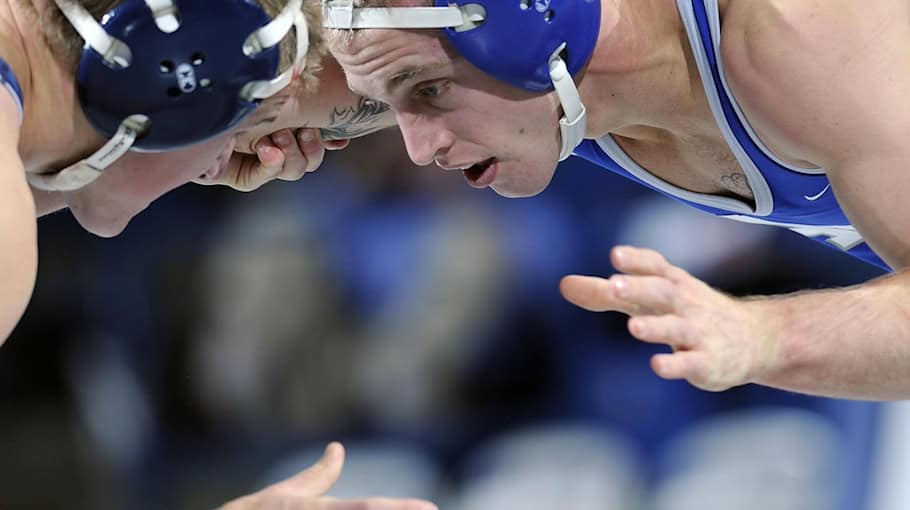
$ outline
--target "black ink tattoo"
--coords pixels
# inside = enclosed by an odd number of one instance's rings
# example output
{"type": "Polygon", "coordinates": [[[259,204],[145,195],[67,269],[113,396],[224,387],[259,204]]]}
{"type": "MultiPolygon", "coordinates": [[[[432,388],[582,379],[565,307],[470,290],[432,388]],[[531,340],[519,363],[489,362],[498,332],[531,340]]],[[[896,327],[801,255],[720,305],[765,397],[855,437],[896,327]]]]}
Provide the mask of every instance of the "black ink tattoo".
{"type": "Polygon", "coordinates": [[[323,140],[341,140],[359,137],[387,127],[382,124],[377,124],[378,119],[391,110],[387,104],[361,97],[357,105],[343,108],[334,108],[329,118],[329,127],[320,129],[323,140]]]}

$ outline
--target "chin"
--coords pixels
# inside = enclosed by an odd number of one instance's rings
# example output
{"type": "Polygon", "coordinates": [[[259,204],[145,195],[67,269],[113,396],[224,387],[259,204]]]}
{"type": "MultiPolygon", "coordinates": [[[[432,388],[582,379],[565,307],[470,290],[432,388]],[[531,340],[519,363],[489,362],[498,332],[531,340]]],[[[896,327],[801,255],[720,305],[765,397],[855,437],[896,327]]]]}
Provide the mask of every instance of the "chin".
{"type": "Polygon", "coordinates": [[[499,196],[512,199],[527,198],[533,197],[541,193],[545,188],[521,190],[507,189],[504,187],[493,185],[491,187],[499,196]]]}
{"type": "Polygon", "coordinates": [[[77,208],[71,208],[71,212],[77,221],[83,229],[92,234],[102,238],[112,238],[121,234],[125,229],[135,215],[131,214],[126,214],[113,216],[109,215],[98,215],[94,214],[90,211],[84,211],[77,208]]]}
{"type": "Polygon", "coordinates": [[[549,185],[552,179],[553,173],[545,174],[546,178],[528,179],[523,179],[517,182],[513,181],[511,182],[493,183],[490,187],[499,195],[506,198],[528,198],[536,196],[544,191],[549,185]]]}
{"type": "Polygon", "coordinates": [[[125,229],[129,222],[117,223],[110,222],[94,224],[80,221],[80,225],[87,231],[92,234],[102,238],[112,238],[121,234],[125,229]]]}

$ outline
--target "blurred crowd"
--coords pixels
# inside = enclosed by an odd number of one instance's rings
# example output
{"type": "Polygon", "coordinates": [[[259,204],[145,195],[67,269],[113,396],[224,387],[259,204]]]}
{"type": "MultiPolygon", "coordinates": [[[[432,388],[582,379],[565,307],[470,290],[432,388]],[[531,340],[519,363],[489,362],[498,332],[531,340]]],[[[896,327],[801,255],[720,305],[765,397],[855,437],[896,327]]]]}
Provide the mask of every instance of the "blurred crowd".
{"type": "Polygon", "coordinates": [[[517,202],[467,188],[459,175],[411,166],[394,131],[360,139],[348,150],[332,154],[322,169],[297,183],[274,183],[251,195],[195,186],[180,190],[148,209],[120,238],[91,239],[63,212],[40,222],[41,269],[35,298],[24,320],[0,353],[0,509],[206,509],[293,473],[315,460],[327,440],[342,440],[348,446],[348,465],[334,496],[411,496],[431,499],[447,510],[690,510],[857,510],[867,498],[879,413],[875,404],[817,399],[750,386],[715,395],[659,379],[649,371],[648,357],[660,348],[631,340],[620,315],[586,313],[562,301],[556,285],[568,273],[610,275],[608,250],[618,242],[658,248],[673,261],[734,294],[774,293],[862,281],[876,271],[788,232],[727,222],[698,213],[581,162],[565,162],[547,193],[517,202]]]}

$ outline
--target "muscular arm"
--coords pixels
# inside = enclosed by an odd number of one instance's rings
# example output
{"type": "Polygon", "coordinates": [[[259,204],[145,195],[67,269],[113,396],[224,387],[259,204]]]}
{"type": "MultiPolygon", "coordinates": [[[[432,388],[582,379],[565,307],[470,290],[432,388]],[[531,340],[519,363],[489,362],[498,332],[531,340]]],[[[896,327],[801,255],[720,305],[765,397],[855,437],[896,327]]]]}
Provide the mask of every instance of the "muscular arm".
{"type": "Polygon", "coordinates": [[[651,367],[664,378],[683,378],[704,389],[719,390],[751,382],[809,394],[862,399],[910,399],[910,142],[910,110],[906,98],[910,85],[910,4],[904,0],[857,2],[850,0],[793,0],[762,2],[730,0],[724,16],[723,54],[729,83],[759,136],[780,156],[790,160],[810,162],[826,169],[840,205],[868,243],[898,272],[855,287],[782,296],[735,299],[716,291],[651,251],[624,247],[614,252],[614,264],[623,274],[605,279],[573,276],[563,280],[562,291],[569,300],[591,310],[617,310],[630,314],[629,331],[641,341],[669,345],[675,352],[654,356],[651,367]]]}
{"type": "MultiPolygon", "coordinates": [[[[746,102],[768,128],[766,133],[790,153],[825,167],[841,207],[869,245],[897,271],[910,266],[910,108],[906,100],[910,85],[910,3],[903,0],[869,2],[797,0],[768,10],[764,25],[750,24],[743,34],[753,37],[733,81],[744,86],[746,102]],[[762,76],[762,86],[749,86],[756,76],[762,76]]],[[[775,321],[774,335],[780,344],[780,368],[769,373],[761,382],[804,392],[863,398],[910,398],[910,273],[902,272],[854,288],[774,299],[760,304],[775,321]]]]}
{"type": "Polygon", "coordinates": [[[765,334],[774,339],[777,349],[772,362],[752,380],[757,383],[798,392],[837,397],[875,400],[910,399],[910,272],[905,271],[854,287],[830,291],[819,291],[747,302],[747,306],[754,307],[765,320],[765,334]]]}

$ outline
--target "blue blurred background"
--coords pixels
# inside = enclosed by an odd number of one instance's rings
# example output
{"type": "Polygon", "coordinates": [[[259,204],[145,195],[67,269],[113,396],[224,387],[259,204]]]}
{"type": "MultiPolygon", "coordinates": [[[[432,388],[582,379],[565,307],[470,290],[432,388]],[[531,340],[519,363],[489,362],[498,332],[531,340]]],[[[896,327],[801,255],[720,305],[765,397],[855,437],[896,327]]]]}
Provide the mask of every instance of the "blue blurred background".
{"type": "Polygon", "coordinates": [[[564,302],[556,290],[560,277],[570,273],[611,275],[608,252],[618,242],[653,247],[712,284],[735,294],[774,293],[855,283],[878,274],[873,269],[789,232],[722,221],[690,210],[577,160],[564,163],[549,190],[535,199],[509,200],[467,188],[459,175],[411,166],[394,131],[359,140],[348,150],[330,155],[322,169],[297,183],[274,183],[251,195],[191,185],[151,206],[116,240],[100,240],[83,233],[66,212],[40,222],[40,276],[34,300],[22,323],[0,352],[0,509],[207,509],[290,475],[314,461],[327,441],[344,440],[349,452],[347,470],[332,495],[424,496],[451,510],[513,509],[684,510],[692,509],[837,510],[901,508],[887,482],[901,479],[883,458],[899,447],[885,437],[887,408],[874,404],[812,398],[751,386],[713,395],[655,377],[647,367],[650,355],[662,349],[631,340],[620,315],[587,313],[564,302]]]}

